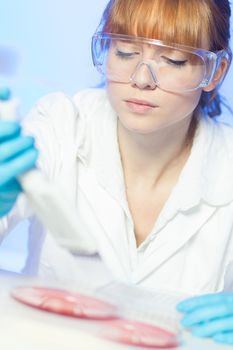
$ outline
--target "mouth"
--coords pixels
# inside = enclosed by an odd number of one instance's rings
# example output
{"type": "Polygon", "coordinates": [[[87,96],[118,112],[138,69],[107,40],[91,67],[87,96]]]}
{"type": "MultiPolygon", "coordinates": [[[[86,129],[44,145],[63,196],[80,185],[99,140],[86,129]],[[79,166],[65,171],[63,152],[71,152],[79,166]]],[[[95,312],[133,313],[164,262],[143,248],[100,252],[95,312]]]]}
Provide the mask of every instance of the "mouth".
{"type": "Polygon", "coordinates": [[[125,101],[131,103],[135,104],[147,106],[155,108],[156,107],[157,107],[156,105],[148,101],[136,99],[130,99],[125,101]]]}
{"type": "Polygon", "coordinates": [[[148,101],[136,99],[128,99],[130,100],[125,100],[126,104],[131,111],[137,113],[141,114],[147,112],[148,112],[158,107],[158,106],[148,101]]]}

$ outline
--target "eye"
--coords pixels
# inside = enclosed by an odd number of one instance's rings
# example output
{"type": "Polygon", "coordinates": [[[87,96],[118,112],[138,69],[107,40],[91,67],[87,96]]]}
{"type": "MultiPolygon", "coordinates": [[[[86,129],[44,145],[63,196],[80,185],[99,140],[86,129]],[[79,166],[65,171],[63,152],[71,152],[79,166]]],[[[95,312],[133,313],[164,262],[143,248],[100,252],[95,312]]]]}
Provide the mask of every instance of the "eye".
{"type": "Polygon", "coordinates": [[[141,55],[140,54],[139,52],[125,52],[118,49],[115,52],[116,56],[117,56],[123,59],[128,59],[132,58],[137,55],[141,55]]]}
{"type": "Polygon", "coordinates": [[[174,60],[169,58],[165,56],[162,56],[162,60],[163,59],[169,64],[179,67],[185,66],[188,61],[189,60],[174,60]]]}

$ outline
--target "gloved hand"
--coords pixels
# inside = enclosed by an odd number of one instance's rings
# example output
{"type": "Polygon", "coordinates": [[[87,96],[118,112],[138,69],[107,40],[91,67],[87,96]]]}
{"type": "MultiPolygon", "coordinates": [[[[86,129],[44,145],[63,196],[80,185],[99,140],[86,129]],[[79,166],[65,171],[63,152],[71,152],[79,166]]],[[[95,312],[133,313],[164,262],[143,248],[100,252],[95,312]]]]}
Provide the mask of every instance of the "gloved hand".
{"type": "MultiPolygon", "coordinates": [[[[12,121],[8,121],[0,120],[0,217],[2,217],[10,211],[14,204],[19,194],[22,190],[18,181],[16,178],[25,172],[34,167],[38,156],[38,152],[34,145],[34,139],[31,137],[21,135],[21,129],[19,123],[12,121]]],[[[6,89],[0,89],[0,100],[6,101],[9,96],[6,89]]]]}
{"type": "Polygon", "coordinates": [[[10,89],[6,87],[0,87],[0,101],[3,100],[1,101],[5,101],[10,99],[11,93],[10,89]]]}
{"type": "Polygon", "coordinates": [[[177,310],[184,313],[186,314],[180,323],[186,328],[191,328],[193,336],[204,337],[211,337],[216,341],[222,343],[229,344],[233,344],[233,293],[218,293],[216,294],[212,294],[195,297],[188,299],[183,301],[177,305],[177,310]]]}

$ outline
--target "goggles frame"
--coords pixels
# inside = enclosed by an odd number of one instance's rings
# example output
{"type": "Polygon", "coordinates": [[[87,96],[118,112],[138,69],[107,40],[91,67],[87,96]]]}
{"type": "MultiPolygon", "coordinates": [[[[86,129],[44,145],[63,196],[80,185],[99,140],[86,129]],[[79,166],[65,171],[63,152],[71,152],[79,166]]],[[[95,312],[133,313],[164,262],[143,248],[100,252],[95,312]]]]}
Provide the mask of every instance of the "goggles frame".
{"type": "MultiPolygon", "coordinates": [[[[194,91],[200,88],[208,86],[212,80],[223,58],[226,58],[230,67],[231,60],[231,56],[227,50],[221,50],[214,52],[204,49],[180,44],[172,43],[168,43],[164,41],[155,39],[150,39],[142,37],[133,36],[122,34],[112,33],[108,33],[96,32],[93,36],[91,46],[92,58],[93,64],[100,73],[104,76],[105,74],[101,68],[103,65],[103,61],[100,60],[103,50],[100,44],[98,48],[97,45],[105,40],[114,40],[129,41],[136,42],[142,44],[154,45],[156,46],[180,50],[189,53],[194,54],[199,57],[204,62],[205,68],[205,72],[202,80],[198,86],[194,88],[181,90],[185,92],[194,91]]],[[[219,86],[222,83],[228,70],[227,70],[221,79],[219,86]]],[[[160,87],[159,81],[158,83],[153,76],[153,79],[156,84],[156,86],[160,87]]],[[[163,89],[166,90],[175,92],[179,90],[170,89],[163,89]]],[[[146,61],[142,60],[138,64],[146,61]]],[[[131,78],[128,82],[129,84],[132,80],[131,78]]],[[[118,82],[126,83],[126,82],[120,81],[118,82]]]]}

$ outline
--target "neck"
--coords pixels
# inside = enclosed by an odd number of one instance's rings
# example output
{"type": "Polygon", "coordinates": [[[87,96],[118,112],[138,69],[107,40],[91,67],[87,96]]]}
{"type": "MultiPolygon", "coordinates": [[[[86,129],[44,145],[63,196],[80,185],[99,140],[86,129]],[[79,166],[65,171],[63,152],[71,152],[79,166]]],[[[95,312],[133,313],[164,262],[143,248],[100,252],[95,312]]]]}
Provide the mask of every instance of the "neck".
{"type": "Polygon", "coordinates": [[[118,121],[118,138],[120,151],[126,182],[137,184],[136,183],[144,180],[150,188],[155,186],[163,175],[168,173],[176,175],[181,169],[185,163],[189,155],[192,143],[192,139],[194,127],[190,117],[170,127],[146,135],[132,132],[124,128],[124,126],[118,121]]]}

